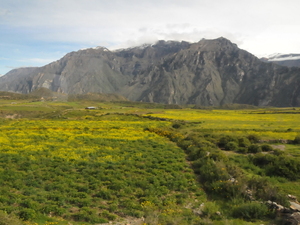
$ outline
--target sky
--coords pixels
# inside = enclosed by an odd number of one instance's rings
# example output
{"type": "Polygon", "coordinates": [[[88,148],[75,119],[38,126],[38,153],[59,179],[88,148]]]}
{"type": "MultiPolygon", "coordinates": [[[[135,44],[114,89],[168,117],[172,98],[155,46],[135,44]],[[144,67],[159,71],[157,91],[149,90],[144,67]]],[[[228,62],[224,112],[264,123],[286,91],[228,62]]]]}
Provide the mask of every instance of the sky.
{"type": "Polygon", "coordinates": [[[59,59],[69,52],[91,47],[104,46],[111,50],[136,46],[146,43],[154,43],[158,40],[171,40],[197,42],[203,38],[208,39],[214,39],[222,36],[237,44],[239,48],[246,50],[259,57],[276,53],[300,53],[300,21],[299,16],[300,0],[179,0],[0,0],[0,74],[4,74],[15,68],[31,66],[42,66],[59,59]]]}

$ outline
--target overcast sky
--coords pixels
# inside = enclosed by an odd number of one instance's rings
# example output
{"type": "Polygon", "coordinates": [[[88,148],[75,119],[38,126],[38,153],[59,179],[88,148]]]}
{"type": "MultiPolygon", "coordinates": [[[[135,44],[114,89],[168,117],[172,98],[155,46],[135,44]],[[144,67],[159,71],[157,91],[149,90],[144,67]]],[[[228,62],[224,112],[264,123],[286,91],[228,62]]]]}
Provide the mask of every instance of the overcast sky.
{"type": "Polygon", "coordinates": [[[239,47],[259,56],[277,53],[300,53],[300,21],[299,14],[300,0],[153,0],[0,0],[0,74],[4,74],[14,68],[28,66],[42,66],[63,57],[68,52],[90,47],[103,46],[112,49],[134,46],[146,43],[152,43],[158,40],[181,40],[196,42],[203,38],[212,39],[222,36],[236,43],[239,47]]]}

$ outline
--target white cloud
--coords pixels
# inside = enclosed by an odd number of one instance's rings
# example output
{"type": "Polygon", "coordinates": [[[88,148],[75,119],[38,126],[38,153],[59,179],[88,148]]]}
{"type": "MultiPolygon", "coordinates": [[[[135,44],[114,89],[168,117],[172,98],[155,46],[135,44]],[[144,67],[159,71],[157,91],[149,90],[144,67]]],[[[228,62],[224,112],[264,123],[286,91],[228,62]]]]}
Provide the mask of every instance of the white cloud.
{"type": "Polygon", "coordinates": [[[9,14],[10,12],[8,9],[0,8],[0,16],[5,16],[9,14]]]}
{"type": "MultiPolygon", "coordinates": [[[[225,0],[221,1],[201,0],[129,0],[125,1],[117,0],[31,0],[0,0],[0,28],[7,28],[7,39],[0,37],[1,43],[5,44],[10,43],[12,37],[20,36],[24,40],[30,40],[34,45],[42,42],[79,44],[77,49],[99,45],[113,49],[139,45],[145,43],[152,43],[159,39],[172,40],[183,40],[195,42],[203,38],[216,38],[222,36],[229,39],[240,47],[256,54],[279,52],[287,53],[292,52],[300,52],[300,34],[298,12],[300,4],[299,0],[251,0],[225,0]]],[[[35,63],[47,63],[54,60],[29,57],[28,61],[35,63]]]]}
{"type": "Polygon", "coordinates": [[[268,27],[265,31],[258,34],[247,39],[242,46],[244,48],[254,54],[261,55],[268,55],[275,52],[288,53],[300,53],[300,31],[300,24],[298,25],[275,25],[268,27]]]}
{"type": "Polygon", "coordinates": [[[33,64],[37,64],[42,65],[58,60],[57,59],[37,58],[27,58],[23,59],[20,59],[16,61],[29,63],[33,64]]]}

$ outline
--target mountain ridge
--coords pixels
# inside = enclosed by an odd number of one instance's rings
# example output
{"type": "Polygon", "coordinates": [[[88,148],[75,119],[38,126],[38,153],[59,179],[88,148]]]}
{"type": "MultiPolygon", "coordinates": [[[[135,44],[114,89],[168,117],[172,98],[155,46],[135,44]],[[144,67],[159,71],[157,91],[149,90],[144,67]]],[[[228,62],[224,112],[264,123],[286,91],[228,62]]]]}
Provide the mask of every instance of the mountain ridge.
{"type": "Polygon", "coordinates": [[[203,39],[195,43],[171,41],[158,41],[158,43],[111,51],[104,47],[89,48],[68,53],[61,59],[41,67],[22,70],[18,69],[12,71],[0,78],[0,90],[24,93],[29,93],[40,87],[48,88],[52,91],[69,94],[84,94],[89,92],[100,93],[114,93],[122,95],[126,98],[133,101],[153,102],[169,104],[184,104],[209,105],[216,106],[233,103],[263,106],[300,106],[299,87],[300,69],[284,67],[276,64],[263,62],[247,51],[243,50],[226,38],[221,38],[209,40],[203,39]]]}

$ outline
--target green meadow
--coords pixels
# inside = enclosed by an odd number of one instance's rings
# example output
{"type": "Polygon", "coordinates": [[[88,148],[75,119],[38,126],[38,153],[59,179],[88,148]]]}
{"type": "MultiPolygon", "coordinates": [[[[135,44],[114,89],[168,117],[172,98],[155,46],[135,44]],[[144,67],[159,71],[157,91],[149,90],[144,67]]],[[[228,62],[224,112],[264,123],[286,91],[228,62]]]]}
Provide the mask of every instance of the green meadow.
{"type": "Polygon", "coordinates": [[[0,183],[0,218],[4,224],[48,225],[53,224],[66,225],[134,223],[148,225],[195,224],[282,224],[281,218],[276,217],[276,212],[269,209],[263,202],[270,200],[289,207],[288,194],[294,195],[300,200],[300,126],[300,108],[293,108],[197,109],[192,106],[174,106],[151,103],[83,101],[64,102],[32,100],[28,99],[14,100],[0,99],[0,183]],[[84,109],[93,105],[96,109],[84,109]]]}

